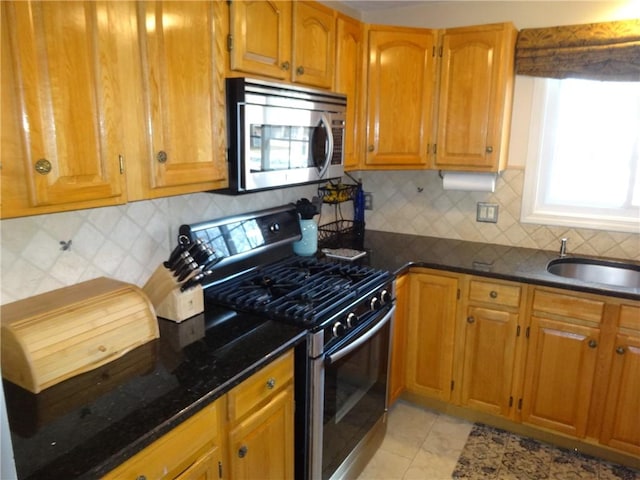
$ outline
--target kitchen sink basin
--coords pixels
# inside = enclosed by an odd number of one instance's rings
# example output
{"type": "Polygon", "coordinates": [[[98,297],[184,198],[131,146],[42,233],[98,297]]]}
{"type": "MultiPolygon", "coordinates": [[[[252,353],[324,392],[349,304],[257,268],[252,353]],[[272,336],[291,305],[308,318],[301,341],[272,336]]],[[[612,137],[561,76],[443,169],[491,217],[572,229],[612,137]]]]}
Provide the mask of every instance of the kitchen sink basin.
{"type": "Polygon", "coordinates": [[[640,288],[640,266],[618,262],[604,261],[588,258],[572,257],[553,260],[547,265],[547,271],[551,274],[567,278],[571,278],[582,281],[631,288],[640,288]]]}

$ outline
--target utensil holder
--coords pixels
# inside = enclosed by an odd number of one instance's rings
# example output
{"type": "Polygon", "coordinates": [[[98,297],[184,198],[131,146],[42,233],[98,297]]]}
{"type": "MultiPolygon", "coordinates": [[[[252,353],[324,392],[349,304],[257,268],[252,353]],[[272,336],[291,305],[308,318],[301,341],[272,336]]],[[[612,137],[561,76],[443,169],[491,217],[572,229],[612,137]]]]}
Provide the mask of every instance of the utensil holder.
{"type": "Polygon", "coordinates": [[[183,292],[180,289],[181,283],[177,281],[176,277],[161,264],[154,272],[142,289],[151,301],[158,316],[170,320],[177,322],[181,322],[198,314],[204,312],[204,307],[203,290],[200,284],[183,292]]]}

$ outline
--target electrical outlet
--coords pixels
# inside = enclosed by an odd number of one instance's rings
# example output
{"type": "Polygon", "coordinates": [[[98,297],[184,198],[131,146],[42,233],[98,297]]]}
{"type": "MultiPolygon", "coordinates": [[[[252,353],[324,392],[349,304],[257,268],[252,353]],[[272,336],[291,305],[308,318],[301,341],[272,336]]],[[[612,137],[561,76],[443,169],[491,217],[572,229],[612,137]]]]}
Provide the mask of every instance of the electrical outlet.
{"type": "Polygon", "coordinates": [[[477,216],[476,218],[477,222],[497,223],[498,219],[498,205],[493,203],[477,202],[477,216]]]}
{"type": "Polygon", "coordinates": [[[364,192],[364,209],[367,210],[372,210],[373,208],[373,200],[372,193],[370,192],[364,192]]]}

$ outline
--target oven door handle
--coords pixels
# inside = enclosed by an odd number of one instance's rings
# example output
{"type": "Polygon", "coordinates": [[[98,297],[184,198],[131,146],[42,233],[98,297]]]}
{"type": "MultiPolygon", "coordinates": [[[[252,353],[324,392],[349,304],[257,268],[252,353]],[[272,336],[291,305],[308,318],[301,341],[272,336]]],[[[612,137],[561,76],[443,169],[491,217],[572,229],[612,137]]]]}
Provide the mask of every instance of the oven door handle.
{"type": "Polygon", "coordinates": [[[351,342],[349,342],[346,347],[331,354],[327,354],[325,358],[327,364],[331,364],[339,360],[366,342],[378,333],[378,331],[384,327],[392,318],[396,308],[394,304],[391,309],[387,312],[383,318],[379,321],[369,330],[361,336],[351,342]]]}

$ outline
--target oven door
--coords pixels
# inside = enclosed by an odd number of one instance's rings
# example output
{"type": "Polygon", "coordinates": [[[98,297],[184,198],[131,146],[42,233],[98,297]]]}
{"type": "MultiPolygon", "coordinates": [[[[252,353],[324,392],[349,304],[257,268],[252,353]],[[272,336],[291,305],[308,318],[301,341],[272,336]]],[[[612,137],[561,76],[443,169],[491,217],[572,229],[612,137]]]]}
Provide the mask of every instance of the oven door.
{"type": "Polygon", "coordinates": [[[264,105],[247,104],[240,107],[245,111],[239,116],[244,119],[242,145],[242,173],[245,190],[253,190],[278,187],[288,185],[317,181],[327,178],[331,166],[334,152],[334,137],[329,112],[264,105]]]}
{"type": "Polygon", "coordinates": [[[343,465],[352,452],[358,448],[361,441],[382,418],[386,411],[387,387],[390,338],[395,307],[390,305],[385,309],[371,314],[355,337],[329,351],[322,357],[313,361],[316,379],[311,383],[317,388],[312,406],[312,431],[311,460],[310,465],[312,469],[310,479],[327,479],[332,477],[343,465]]]}

